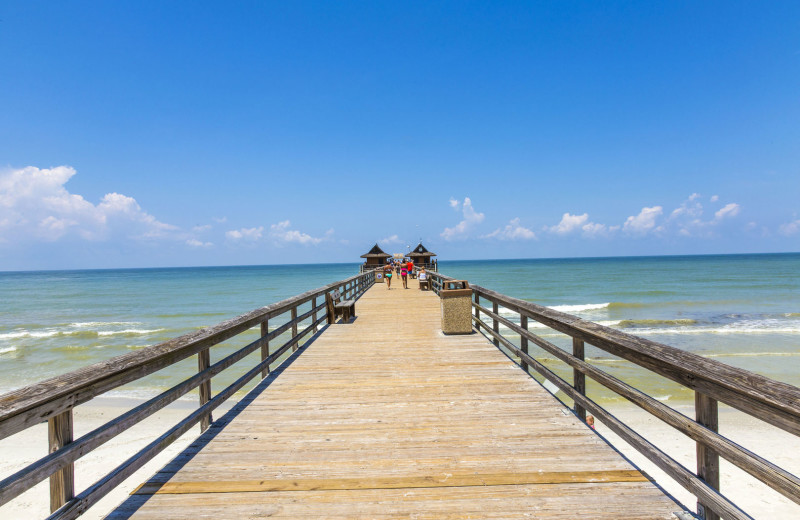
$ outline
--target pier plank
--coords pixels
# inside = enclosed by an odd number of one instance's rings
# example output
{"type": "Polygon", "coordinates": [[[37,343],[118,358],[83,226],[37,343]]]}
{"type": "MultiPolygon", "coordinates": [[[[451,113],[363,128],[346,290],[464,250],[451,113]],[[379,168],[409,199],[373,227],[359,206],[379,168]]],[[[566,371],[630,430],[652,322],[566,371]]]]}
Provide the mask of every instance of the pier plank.
{"type": "Polygon", "coordinates": [[[331,324],[284,372],[238,410],[235,418],[221,426],[214,424],[199,440],[145,483],[107,518],[292,518],[303,517],[350,518],[494,518],[523,517],[548,519],[585,518],[668,519],[684,508],[673,501],[480,334],[449,336],[442,335],[438,297],[430,291],[419,291],[415,280],[409,280],[409,290],[377,284],[359,300],[359,315],[349,324],[331,324]]]}

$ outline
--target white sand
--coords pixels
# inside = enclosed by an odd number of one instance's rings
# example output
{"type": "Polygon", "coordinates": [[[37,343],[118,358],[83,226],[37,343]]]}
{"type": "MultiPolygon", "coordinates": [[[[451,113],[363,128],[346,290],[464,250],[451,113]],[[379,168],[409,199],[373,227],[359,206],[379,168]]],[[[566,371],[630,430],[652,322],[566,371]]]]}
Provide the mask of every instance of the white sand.
{"type": "MultiPolygon", "coordinates": [[[[193,403],[176,403],[109,442],[78,461],[75,468],[76,490],[80,492],[183,418],[189,413],[193,403]]],[[[800,439],[761,422],[729,409],[720,409],[720,433],[795,474],[800,473],[800,439]]],[[[721,491],[756,519],[800,519],[800,507],[723,460],[721,491]]],[[[613,408],[613,413],[633,427],[656,445],[690,469],[695,469],[695,445],[683,436],[645,412],[631,405],[613,408]]],[[[46,424],[42,424],[0,442],[0,478],[4,478],[47,453],[47,435],[46,424]]],[[[129,493],[189,444],[199,433],[199,427],[195,427],[89,510],[82,518],[97,519],[103,516],[124,500],[129,493]]],[[[47,479],[0,509],[0,518],[7,520],[42,518],[49,514],[49,486],[47,479]]],[[[631,460],[655,479],[668,492],[694,512],[697,500],[598,422],[597,430],[631,460]]],[[[134,406],[136,402],[94,400],[92,406],[79,406],[75,412],[76,438],[134,406]]],[[[689,416],[693,413],[690,407],[680,410],[689,416]]],[[[215,416],[219,418],[224,412],[218,410],[215,416]]]]}

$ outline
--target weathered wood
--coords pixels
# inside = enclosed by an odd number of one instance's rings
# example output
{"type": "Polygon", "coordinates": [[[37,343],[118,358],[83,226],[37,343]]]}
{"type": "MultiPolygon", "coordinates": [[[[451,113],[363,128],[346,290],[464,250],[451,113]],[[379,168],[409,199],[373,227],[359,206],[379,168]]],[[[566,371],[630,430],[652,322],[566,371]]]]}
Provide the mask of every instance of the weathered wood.
{"type": "Polygon", "coordinates": [[[97,363],[70,373],[19,389],[0,396],[0,439],[38,423],[117,387],[150,374],[189,357],[204,349],[215,345],[251,328],[267,318],[275,317],[294,307],[326,292],[341,283],[337,282],[255,310],[214,326],[190,333],[154,346],[97,363]]]}
{"type": "MultiPolygon", "coordinates": [[[[578,393],[582,395],[586,395],[586,385],[584,373],[576,368],[577,369],[573,369],[573,386],[578,393]]],[[[582,361],[584,360],[584,342],[574,337],[572,341],[573,347],[573,356],[582,361]]],[[[576,402],[574,405],[574,410],[576,414],[582,421],[586,422],[586,411],[576,402]]]]}
{"type": "MultiPolygon", "coordinates": [[[[269,355],[269,340],[264,340],[261,349],[261,360],[264,361],[269,355]]],[[[264,320],[261,324],[260,329],[262,339],[269,334],[269,320],[264,320]]],[[[270,372],[270,367],[267,365],[262,372],[262,378],[266,378],[270,372]]],[[[313,301],[312,306],[315,307],[315,303],[316,299],[315,298],[311,300],[313,301]]]]}
{"type": "MultiPolygon", "coordinates": [[[[316,322],[318,317],[316,309],[317,305],[317,298],[315,297],[313,298],[312,299],[312,303],[311,303],[313,311],[313,321],[316,322]]],[[[315,328],[315,332],[317,332],[318,328],[315,328]]]]}
{"type": "MultiPolygon", "coordinates": [[[[297,335],[298,331],[297,320],[297,307],[293,307],[291,310],[291,315],[292,328],[291,326],[292,333],[292,337],[298,336],[297,335]]],[[[297,350],[296,344],[293,348],[293,352],[297,350]]]]}
{"type": "Polygon", "coordinates": [[[230,385],[221,391],[207,403],[193,412],[187,417],[120,465],[111,472],[68,502],[65,506],[47,520],[72,520],[78,517],[118,485],[200,421],[203,416],[210,413],[260,373],[264,366],[273,362],[313,329],[312,325],[287,342],[267,359],[258,364],[230,385]]]}
{"type": "MultiPolygon", "coordinates": [[[[499,334],[499,320],[495,317],[492,322],[492,329],[495,333],[499,334]]],[[[499,315],[498,309],[498,305],[497,301],[492,301],[492,310],[495,316],[499,315]]],[[[499,340],[495,339],[493,341],[496,347],[500,345],[499,340]]]]}
{"type": "Polygon", "coordinates": [[[472,286],[473,290],[486,297],[502,301],[505,307],[524,314],[558,331],[579,339],[629,361],[727,404],[796,435],[800,435],[800,389],[793,386],[672,347],[628,334],[563,313],[521,300],[503,295],[479,286],[472,286]]]}
{"type": "MultiPolygon", "coordinates": [[[[697,466],[697,476],[702,479],[710,486],[718,490],[720,486],[719,455],[710,447],[699,441],[696,446],[697,466]]],[[[698,392],[695,392],[695,402],[696,422],[714,432],[718,432],[718,402],[698,392]]],[[[720,520],[720,516],[707,504],[698,501],[697,506],[698,516],[706,520],[720,520]]]]}
{"type": "MultiPolygon", "coordinates": [[[[50,476],[50,509],[52,513],[61,507],[74,496],[74,466],[71,464],[64,467],[50,476]]],[[[70,444],[73,440],[73,418],[72,411],[68,410],[48,420],[49,452],[53,453],[70,444]]]]}
{"type": "MultiPolygon", "coordinates": [[[[668,455],[652,444],[592,400],[587,397],[577,393],[572,386],[529,355],[525,354],[505,338],[498,334],[495,338],[499,340],[504,346],[521,357],[525,357],[527,363],[585,409],[591,412],[612,431],[645,456],[658,467],[685,488],[722,515],[728,520],[754,520],[750,516],[733,503],[668,455]]],[[[495,335],[494,331],[483,325],[483,328],[491,335],[495,335]]]]}
{"type": "MultiPolygon", "coordinates": [[[[211,398],[211,380],[207,380],[199,385],[199,405],[202,406],[206,404],[211,398]]],[[[198,371],[203,372],[211,366],[209,348],[198,352],[198,371]]],[[[208,429],[213,420],[211,413],[203,416],[200,422],[202,432],[208,429]]]]}
{"type": "MultiPolygon", "coordinates": [[[[710,446],[727,460],[800,505],[800,478],[794,475],[711,430],[706,428],[666,405],[595,367],[570,355],[555,345],[527,331],[499,315],[498,320],[510,329],[533,342],[558,359],[589,376],[594,380],[640,407],[697,442],[710,446]]],[[[487,309],[483,308],[483,312],[491,314],[487,309]]]]}
{"type": "Polygon", "coordinates": [[[420,291],[388,291],[376,289],[365,294],[358,320],[348,327],[330,327],[262,392],[245,398],[250,403],[223,427],[206,443],[199,444],[154,476],[140,492],[164,491],[153,495],[133,496],[110,518],[198,517],[253,516],[361,518],[429,517],[444,518],[510,518],[531,511],[539,518],[574,518],[668,520],[679,507],[633,469],[630,464],[570,414],[564,416],[562,407],[529,376],[510,368],[508,359],[478,334],[452,338],[437,333],[440,327],[439,298],[420,291]]]}
{"type": "Polygon", "coordinates": [[[582,471],[524,472],[443,474],[426,476],[409,476],[378,478],[292,479],[267,479],[236,481],[190,481],[143,484],[130,494],[138,495],[258,492],[328,490],[385,489],[445,487],[490,486],[537,484],[546,484],[616,482],[650,482],[639,470],[629,470],[582,471]]]}
{"type": "MultiPolygon", "coordinates": [[[[520,345],[522,353],[528,354],[529,352],[528,338],[524,335],[520,335],[520,345]]],[[[527,316],[520,316],[520,328],[527,331],[528,329],[528,320],[527,316]]],[[[526,362],[521,361],[520,365],[523,370],[527,373],[529,372],[529,368],[526,362]]],[[[476,307],[476,316],[478,312],[479,312],[476,307]]],[[[477,302],[477,294],[476,296],[476,304],[477,302]]]]}

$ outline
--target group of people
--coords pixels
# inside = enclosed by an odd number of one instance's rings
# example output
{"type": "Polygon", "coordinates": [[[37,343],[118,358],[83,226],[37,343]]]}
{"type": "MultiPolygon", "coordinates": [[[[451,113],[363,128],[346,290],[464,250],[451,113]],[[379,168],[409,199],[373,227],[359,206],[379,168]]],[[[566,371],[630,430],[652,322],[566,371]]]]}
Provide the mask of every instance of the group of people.
{"type": "MultiPolygon", "coordinates": [[[[408,288],[407,283],[409,274],[414,274],[414,264],[412,260],[404,260],[401,262],[394,262],[389,259],[383,269],[385,281],[387,285],[387,289],[391,290],[391,284],[393,272],[399,275],[401,278],[403,286],[406,290],[408,288]]],[[[427,280],[427,274],[424,267],[422,267],[417,274],[418,280],[427,280]]]]}

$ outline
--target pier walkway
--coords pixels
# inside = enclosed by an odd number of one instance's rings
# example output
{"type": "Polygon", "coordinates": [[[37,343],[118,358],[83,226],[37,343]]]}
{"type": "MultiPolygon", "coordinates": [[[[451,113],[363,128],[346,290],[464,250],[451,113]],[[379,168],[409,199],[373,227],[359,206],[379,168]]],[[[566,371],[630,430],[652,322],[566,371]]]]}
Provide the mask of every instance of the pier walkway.
{"type": "Polygon", "coordinates": [[[670,519],[681,508],[480,334],[446,337],[440,330],[439,298],[433,292],[419,291],[413,279],[406,291],[396,279],[391,290],[377,283],[357,301],[354,322],[329,325],[287,364],[264,380],[247,398],[214,424],[182,454],[142,486],[108,518],[146,518],[401,518],[670,519]]]}

